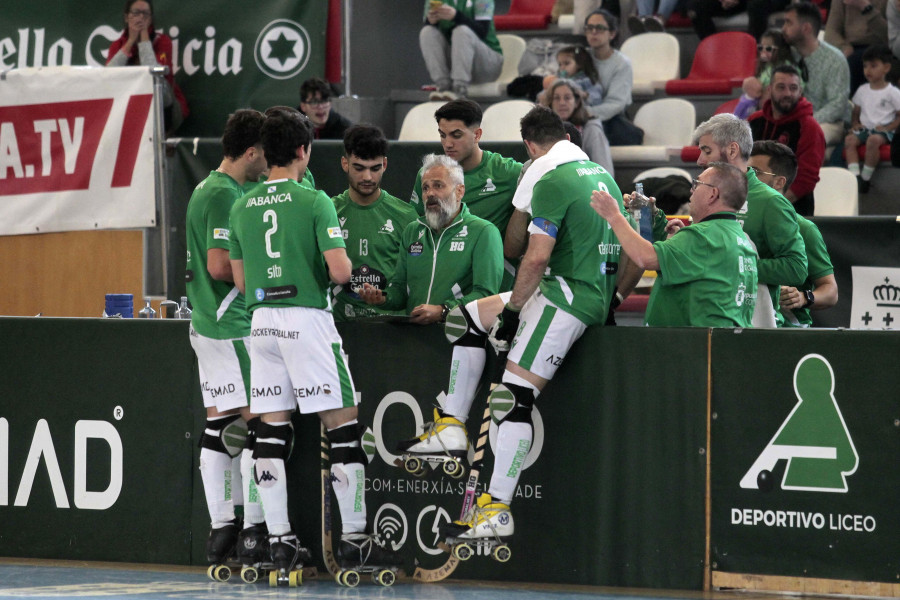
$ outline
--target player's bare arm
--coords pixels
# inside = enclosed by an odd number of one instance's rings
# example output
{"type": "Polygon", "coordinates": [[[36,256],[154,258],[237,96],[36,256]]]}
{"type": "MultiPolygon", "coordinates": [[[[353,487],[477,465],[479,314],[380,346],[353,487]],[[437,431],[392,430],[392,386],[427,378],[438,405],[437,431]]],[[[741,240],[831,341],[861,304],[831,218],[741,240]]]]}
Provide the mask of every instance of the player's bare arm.
{"type": "Polygon", "coordinates": [[[344,284],[350,281],[352,270],[352,264],[344,248],[335,248],[323,251],[323,256],[327,264],[330,280],[337,284],[344,284]]]}
{"type": "Polygon", "coordinates": [[[655,251],[651,243],[641,237],[632,227],[622,213],[616,200],[605,191],[594,190],[591,197],[591,207],[610,224],[623,249],[631,260],[643,269],[655,270],[659,268],[659,262],[655,251]]]}
{"type": "Polygon", "coordinates": [[[231,259],[230,261],[234,284],[242,294],[245,294],[245,278],[244,273],[243,260],[237,260],[231,259]]]}
{"type": "Polygon", "coordinates": [[[228,250],[220,248],[209,248],[207,251],[207,269],[211,277],[215,280],[219,281],[232,282],[233,278],[231,263],[229,257],[228,250]]]}
{"type": "Polygon", "coordinates": [[[520,310],[538,287],[545,271],[556,241],[552,236],[539,234],[531,236],[527,251],[520,264],[513,292],[508,305],[515,310],[520,310]]]}

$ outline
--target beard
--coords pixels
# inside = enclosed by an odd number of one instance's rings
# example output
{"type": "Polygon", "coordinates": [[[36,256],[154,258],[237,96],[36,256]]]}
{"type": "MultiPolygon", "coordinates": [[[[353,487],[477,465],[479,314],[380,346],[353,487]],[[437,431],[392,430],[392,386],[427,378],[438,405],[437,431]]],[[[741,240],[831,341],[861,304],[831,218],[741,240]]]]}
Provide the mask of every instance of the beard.
{"type": "Polygon", "coordinates": [[[439,208],[435,209],[430,206],[426,206],[425,213],[425,219],[430,228],[436,230],[440,230],[446,227],[451,221],[455,215],[459,207],[458,203],[454,201],[452,197],[444,199],[439,199],[439,208]]]}

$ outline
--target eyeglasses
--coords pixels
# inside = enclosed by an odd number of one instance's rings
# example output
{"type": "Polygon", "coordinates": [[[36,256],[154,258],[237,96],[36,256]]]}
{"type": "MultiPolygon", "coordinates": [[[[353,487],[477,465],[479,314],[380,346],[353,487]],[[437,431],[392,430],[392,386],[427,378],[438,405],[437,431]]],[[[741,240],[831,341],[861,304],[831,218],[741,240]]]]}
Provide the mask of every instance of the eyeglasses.
{"type": "Polygon", "coordinates": [[[701,181],[698,179],[692,179],[692,183],[691,190],[692,192],[695,191],[698,185],[705,185],[715,189],[717,189],[717,186],[701,181]]]}
{"type": "Polygon", "coordinates": [[[774,177],[778,177],[778,175],[774,173],[770,172],[763,171],[757,167],[753,166],[750,166],[750,170],[751,169],[758,175],[762,174],[763,175],[768,175],[774,177]]]}
{"type": "Polygon", "coordinates": [[[148,10],[132,9],[134,10],[130,10],[128,14],[133,17],[141,17],[139,16],[149,17],[153,14],[148,10]]]}
{"type": "Polygon", "coordinates": [[[589,24],[584,26],[584,30],[589,33],[592,32],[604,32],[609,31],[612,29],[606,25],[594,24],[589,24]]]}
{"type": "Polygon", "coordinates": [[[762,44],[758,45],[757,46],[758,53],[763,51],[771,53],[777,51],[779,46],[761,45],[762,44]]]}
{"type": "Polygon", "coordinates": [[[313,107],[328,105],[331,103],[330,99],[310,99],[302,102],[306,104],[313,107]]]}

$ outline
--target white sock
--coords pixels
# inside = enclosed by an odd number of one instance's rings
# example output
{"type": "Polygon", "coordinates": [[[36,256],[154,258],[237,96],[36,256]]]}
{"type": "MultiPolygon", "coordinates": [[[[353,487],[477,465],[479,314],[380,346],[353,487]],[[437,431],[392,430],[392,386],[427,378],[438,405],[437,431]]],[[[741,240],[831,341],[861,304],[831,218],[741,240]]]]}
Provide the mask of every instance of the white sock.
{"type": "Polygon", "coordinates": [[[876,167],[871,167],[867,165],[864,165],[861,174],[862,179],[866,181],[870,181],[872,177],[876,167]]]}
{"type": "Polygon", "coordinates": [[[470,411],[484,367],[486,359],[486,352],[483,347],[459,346],[453,346],[448,390],[444,407],[444,412],[455,417],[465,423],[470,411]]]}
{"type": "Polygon", "coordinates": [[[858,176],[860,175],[860,167],[858,162],[851,162],[853,163],[848,163],[847,167],[851,174],[858,176]]]}
{"type": "MultiPolygon", "coordinates": [[[[337,499],[341,517],[343,534],[365,532],[367,522],[365,496],[365,466],[361,463],[338,463],[332,462],[331,468],[332,482],[332,488],[337,499]]],[[[360,448],[360,440],[344,443],[335,443],[331,445],[333,457],[335,448],[360,448]]],[[[357,423],[355,419],[340,426],[341,427],[355,427],[357,423]]]]}
{"type": "Polygon", "coordinates": [[[243,480],[241,468],[241,454],[239,454],[232,458],[231,472],[232,476],[232,484],[231,488],[234,507],[243,506],[245,496],[243,490],[243,480]]]}
{"type": "MultiPolygon", "coordinates": [[[[265,514],[265,519],[270,536],[276,536],[283,535],[291,531],[287,506],[287,480],[284,458],[261,458],[256,460],[255,467],[256,476],[258,480],[257,486],[262,504],[266,507],[265,514]]],[[[269,426],[287,426],[290,422],[271,422],[269,426]]],[[[263,438],[257,437],[257,444],[264,443],[269,443],[263,438]]]]}
{"type": "MultiPolygon", "coordinates": [[[[533,440],[533,426],[529,423],[506,421],[500,423],[497,436],[494,468],[488,490],[493,499],[509,504],[513,499],[518,481],[533,440]]],[[[502,379],[503,383],[509,383],[522,386],[531,389],[536,397],[539,392],[533,385],[522,378],[505,371],[502,379]]]]}
{"type": "Polygon", "coordinates": [[[207,448],[201,448],[200,459],[200,469],[208,508],[213,528],[220,528],[235,518],[232,494],[232,458],[226,453],[220,452],[207,448]]]}
{"type": "Polygon", "coordinates": [[[241,454],[240,468],[243,486],[244,502],[244,528],[262,523],[265,519],[259,491],[253,477],[252,470],[254,462],[252,456],[252,451],[249,449],[244,449],[241,454]]]}

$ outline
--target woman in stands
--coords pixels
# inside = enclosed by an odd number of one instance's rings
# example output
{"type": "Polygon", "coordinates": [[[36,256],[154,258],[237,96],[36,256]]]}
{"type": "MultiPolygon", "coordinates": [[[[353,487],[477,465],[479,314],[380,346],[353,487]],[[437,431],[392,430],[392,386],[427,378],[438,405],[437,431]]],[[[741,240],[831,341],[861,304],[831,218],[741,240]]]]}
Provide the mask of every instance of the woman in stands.
{"type": "Polygon", "coordinates": [[[557,79],[547,91],[543,104],[547,105],[564,121],[569,121],[578,128],[582,135],[582,148],[588,155],[592,161],[602,166],[614,177],[614,173],[609,144],[600,121],[591,117],[584,104],[584,93],[580,86],[571,79],[557,79]]]}
{"type": "Polygon", "coordinates": [[[153,10],[150,0],[128,0],[125,5],[124,18],[125,27],[121,36],[110,45],[107,56],[107,66],[165,66],[169,69],[165,79],[167,84],[164,93],[166,131],[174,131],[189,113],[188,105],[185,96],[174,80],[172,58],[172,40],[164,34],[155,31],[153,24],[153,10]]]}

